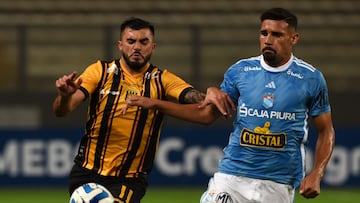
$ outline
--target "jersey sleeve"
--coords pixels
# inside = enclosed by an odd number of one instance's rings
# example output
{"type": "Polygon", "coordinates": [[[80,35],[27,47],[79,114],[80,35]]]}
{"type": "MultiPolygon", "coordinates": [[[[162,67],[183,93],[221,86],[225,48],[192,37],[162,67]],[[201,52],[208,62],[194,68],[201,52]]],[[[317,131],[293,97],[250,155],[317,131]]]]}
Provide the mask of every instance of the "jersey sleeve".
{"type": "Polygon", "coordinates": [[[314,80],[314,84],[311,86],[314,87],[313,91],[313,95],[310,107],[310,115],[312,116],[316,116],[330,111],[330,105],[329,100],[328,91],[325,79],[322,74],[322,73],[318,71],[317,76],[314,80]]]}
{"type": "Polygon", "coordinates": [[[240,94],[237,88],[236,87],[236,82],[239,81],[239,74],[236,67],[238,67],[238,64],[237,66],[233,65],[225,72],[223,81],[222,82],[220,86],[220,89],[228,94],[231,98],[234,103],[237,104],[237,101],[240,95],[240,94]]]}
{"type": "Polygon", "coordinates": [[[102,66],[100,61],[97,61],[97,62],[90,65],[89,65],[79,77],[80,78],[82,79],[81,87],[80,88],[88,98],[89,94],[93,93],[97,87],[101,77],[102,73],[102,66]]]}
{"type": "Polygon", "coordinates": [[[193,86],[186,82],[184,80],[172,73],[167,70],[164,70],[162,76],[162,80],[163,86],[165,90],[165,94],[167,99],[171,100],[175,100],[181,102],[179,103],[184,103],[183,98],[186,92],[187,92],[192,89],[193,89],[193,86]]]}

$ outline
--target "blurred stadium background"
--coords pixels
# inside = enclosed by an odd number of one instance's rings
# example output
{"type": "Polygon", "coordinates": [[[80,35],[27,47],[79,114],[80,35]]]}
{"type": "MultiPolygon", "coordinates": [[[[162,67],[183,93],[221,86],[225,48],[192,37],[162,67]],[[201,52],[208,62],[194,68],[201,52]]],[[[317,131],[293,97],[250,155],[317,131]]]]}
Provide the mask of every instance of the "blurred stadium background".
{"type": "MultiPolygon", "coordinates": [[[[333,111],[333,118],[337,133],[336,148],[324,181],[324,188],[333,191],[348,188],[354,193],[360,193],[360,113],[358,105],[360,98],[360,0],[300,0],[296,1],[284,0],[176,0],[128,0],[79,0],[75,1],[65,0],[0,0],[0,193],[12,194],[8,189],[35,188],[52,188],[66,191],[67,174],[84,124],[86,104],[66,118],[55,118],[51,110],[51,105],[56,93],[54,82],[60,76],[75,71],[81,72],[85,67],[99,59],[108,60],[121,57],[115,45],[119,37],[119,24],[125,19],[132,16],[142,17],[154,23],[156,27],[156,40],[158,45],[153,57],[152,63],[178,74],[198,88],[205,91],[208,86],[220,84],[223,74],[229,66],[239,59],[259,54],[258,38],[259,16],[262,11],[271,7],[285,7],[295,12],[299,18],[300,41],[294,54],[312,64],[322,71],[327,79],[333,111]]],[[[169,118],[167,118],[159,151],[159,156],[150,179],[150,188],[177,187],[185,188],[194,187],[205,188],[209,177],[216,169],[216,161],[221,154],[221,148],[225,145],[231,121],[220,120],[208,128],[169,118]],[[204,137],[212,137],[203,141],[204,137]]],[[[311,155],[313,143],[311,142],[309,150],[311,155]]],[[[309,167],[313,160],[308,158],[309,167]]]]}

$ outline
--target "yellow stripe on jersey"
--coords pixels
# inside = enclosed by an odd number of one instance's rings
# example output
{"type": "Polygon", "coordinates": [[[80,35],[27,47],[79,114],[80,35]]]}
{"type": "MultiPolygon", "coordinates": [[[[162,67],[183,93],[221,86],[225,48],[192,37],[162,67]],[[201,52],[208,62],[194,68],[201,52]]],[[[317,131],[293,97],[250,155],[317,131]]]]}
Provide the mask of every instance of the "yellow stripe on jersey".
{"type": "Polygon", "coordinates": [[[132,190],[124,185],[122,185],[120,191],[120,193],[118,197],[114,197],[115,202],[120,203],[129,203],[131,201],[131,197],[132,198],[134,193],[133,190],[132,190]]]}
{"type": "Polygon", "coordinates": [[[184,90],[192,87],[177,76],[166,70],[162,70],[150,64],[145,72],[134,76],[122,69],[119,60],[109,62],[105,62],[99,61],[89,66],[80,76],[83,81],[81,85],[81,89],[85,94],[89,96],[89,104],[85,135],[82,137],[78,154],[75,161],[84,167],[93,170],[102,175],[125,177],[137,177],[143,173],[147,173],[151,170],[156,152],[164,116],[160,111],[149,109],[149,110],[138,107],[130,107],[125,115],[120,114],[120,109],[125,106],[127,98],[133,95],[140,95],[152,98],[167,100],[179,100],[180,95],[184,90]]]}

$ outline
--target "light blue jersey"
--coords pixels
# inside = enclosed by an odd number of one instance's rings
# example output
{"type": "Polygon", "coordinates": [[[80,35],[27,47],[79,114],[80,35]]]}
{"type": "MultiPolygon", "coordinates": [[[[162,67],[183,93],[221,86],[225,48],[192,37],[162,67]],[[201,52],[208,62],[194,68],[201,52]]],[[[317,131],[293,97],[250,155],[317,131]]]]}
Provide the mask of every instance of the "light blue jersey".
{"type": "Polygon", "coordinates": [[[304,175],[305,147],[308,137],[308,117],[319,115],[330,111],[330,106],[328,98],[328,93],[325,80],[321,72],[303,61],[292,56],[289,62],[280,67],[274,68],[267,65],[261,56],[240,60],[229,68],[224,76],[224,80],[221,85],[221,89],[230,95],[232,99],[237,105],[237,114],[228,144],[224,149],[225,155],[219,162],[219,171],[228,174],[253,178],[269,180],[298,187],[304,175]]]}

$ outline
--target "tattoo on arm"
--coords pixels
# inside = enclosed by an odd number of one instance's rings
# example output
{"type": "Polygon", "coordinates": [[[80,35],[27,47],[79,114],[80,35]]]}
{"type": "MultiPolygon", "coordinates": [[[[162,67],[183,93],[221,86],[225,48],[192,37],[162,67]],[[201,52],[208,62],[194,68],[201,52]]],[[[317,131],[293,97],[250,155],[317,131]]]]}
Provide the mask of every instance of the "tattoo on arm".
{"type": "Polygon", "coordinates": [[[187,103],[198,103],[202,102],[205,98],[206,94],[195,89],[193,89],[191,90],[185,94],[184,101],[187,103]]]}

